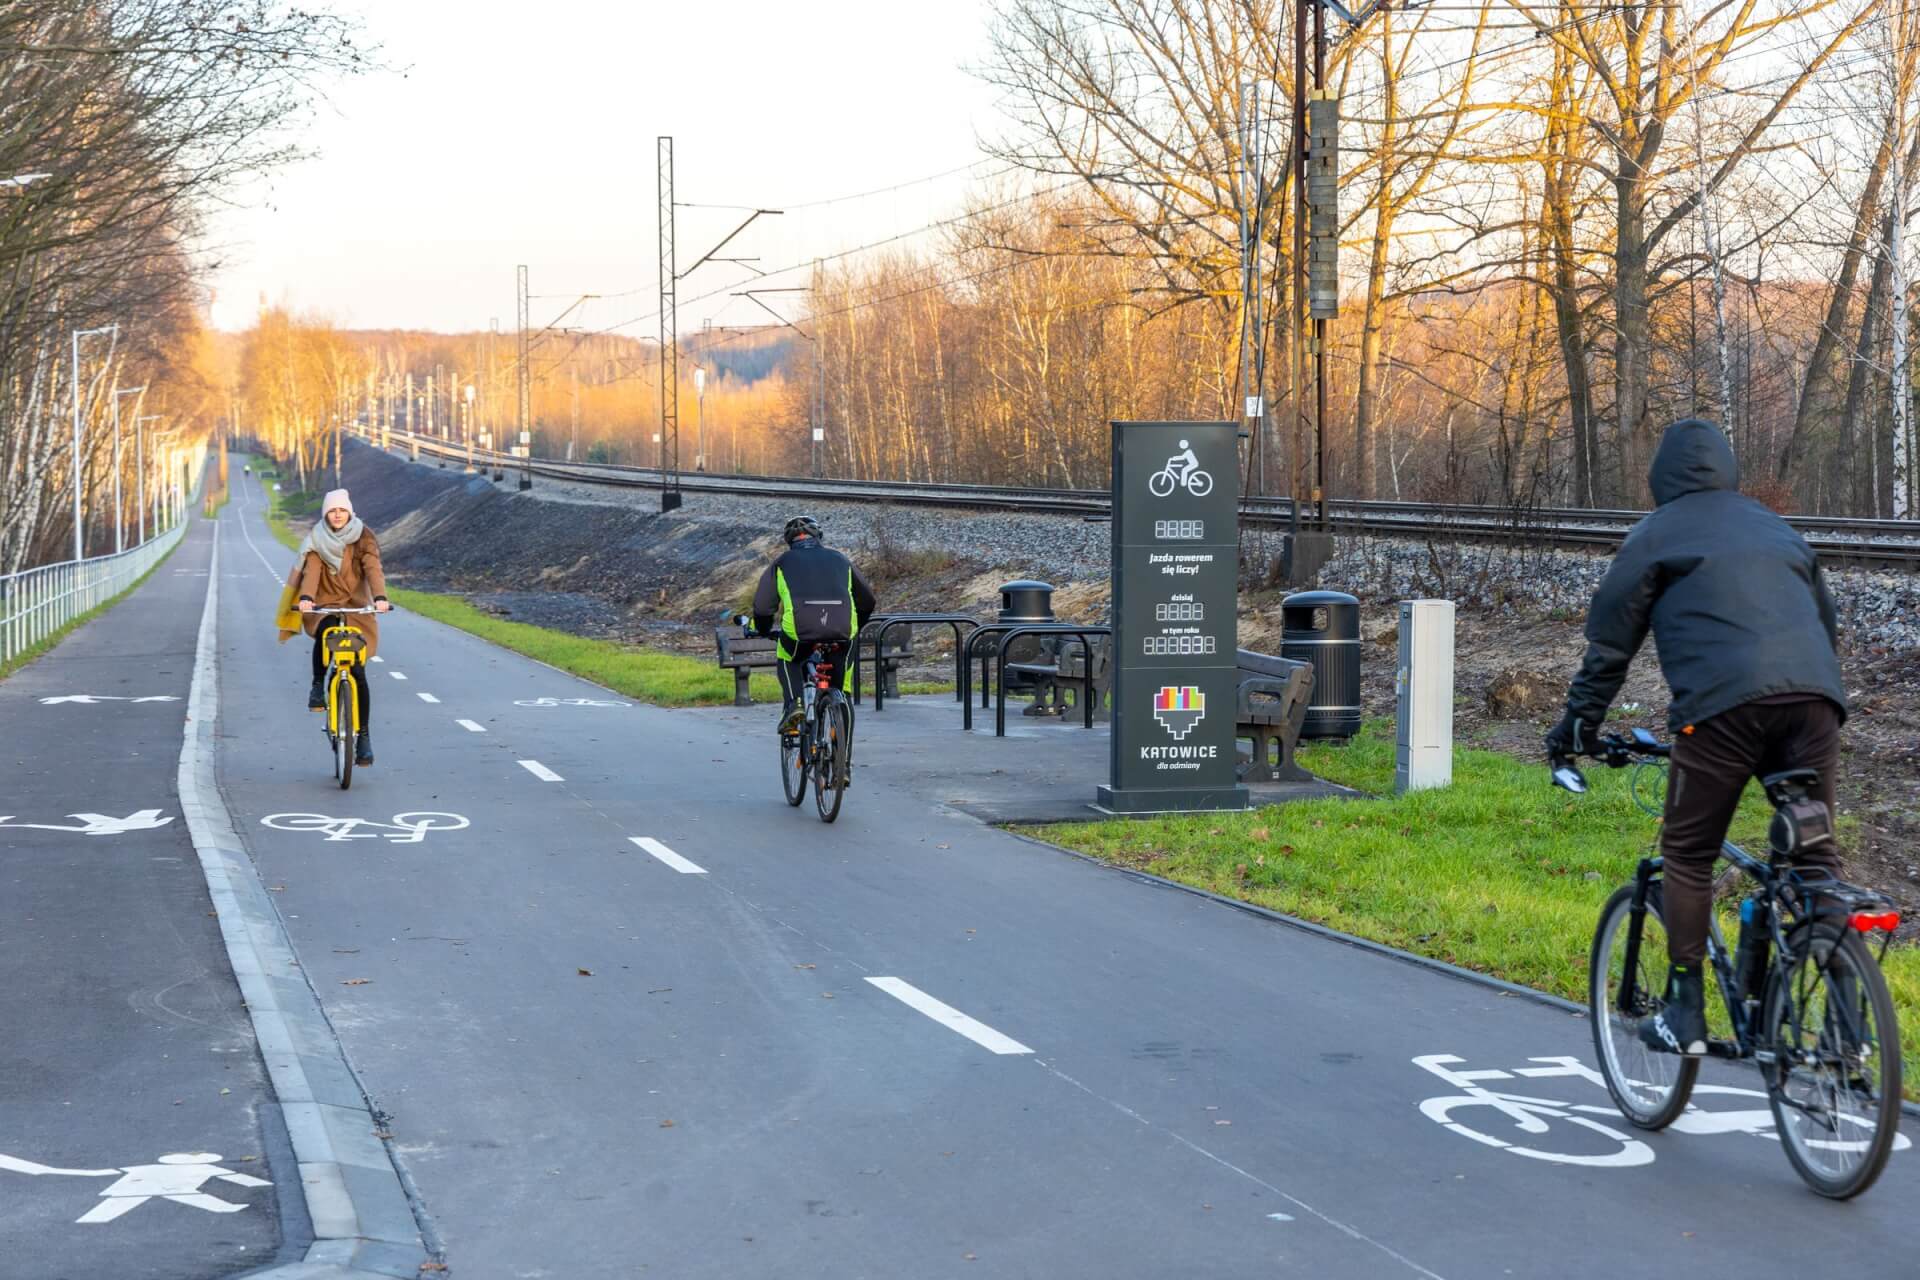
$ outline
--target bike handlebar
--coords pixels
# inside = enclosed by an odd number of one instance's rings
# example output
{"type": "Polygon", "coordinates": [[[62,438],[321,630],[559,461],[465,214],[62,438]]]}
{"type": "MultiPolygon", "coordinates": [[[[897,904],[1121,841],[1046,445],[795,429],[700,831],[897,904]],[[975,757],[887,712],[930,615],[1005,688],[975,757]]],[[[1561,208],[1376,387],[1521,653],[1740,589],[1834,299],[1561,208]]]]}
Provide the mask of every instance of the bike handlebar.
{"type": "MultiPolygon", "coordinates": [[[[1633,764],[1669,758],[1672,744],[1662,742],[1648,730],[1635,728],[1629,736],[1605,735],[1598,738],[1592,747],[1578,754],[1597,760],[1610,769],[1621,769],[1633,764]]],[[[1553,752],[1549,758],[1553,784],[1575,794],[1584,794],[1588,789],[1585,777],[1572,758],[1553,752]]]]}
{"type": "MultiPolygon", "coordinates": [[[[364,607],[332,607],[316,605],[311,609],[300,611],[320,615],[327,616],[346,615],[372,615],[382,611],[370,606],[364,607]]],[[[387,612],[398,612],[397,608],[390,603],[387,612]]]]}

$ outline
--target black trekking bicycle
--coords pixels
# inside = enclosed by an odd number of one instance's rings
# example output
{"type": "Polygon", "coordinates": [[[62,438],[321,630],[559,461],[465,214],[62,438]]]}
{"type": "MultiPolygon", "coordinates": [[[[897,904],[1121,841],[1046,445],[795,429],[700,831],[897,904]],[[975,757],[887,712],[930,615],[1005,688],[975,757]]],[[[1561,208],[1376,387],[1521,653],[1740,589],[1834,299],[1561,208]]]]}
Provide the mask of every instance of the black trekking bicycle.
{"type": "MultiPolygon", "coordinates": [[[[1708,955],[1724,1004],[1732,1038],[1709,1038],[1708,1056],[1756,1062],[1762,1074],[1779,1138],[1797,1174],[1819,1194],[1842,1200],[1866,1191],[1881,1173],[1898,1136],[1902,1090],[1901,1045],[1895,1010],[1879,963],[1900,920],[1891,900],[1878,892],[1788,865],[1795,852],[1832,835],[1827,806],[1809,798],[1820,785],[1817,771],[1798,768],[1761,779],[1775,810],[1766,862],[1727,841],[1721,852],[1755,887],[1740,903],[1738,939],[1730,956],[1717,920],[1710,916],[1708,955]]],[[[1666,941],[1661,857],[1642,858],[1631,883],[1618,889],[1603,906],[1590,954],[1589,999],[1596,1053],[1607,1088],[1625,1118],[1640,1129],[1659,1130],[1672,1123],[1687,1107],[1702,1059],[1654,1049],[1640,1039],[1640,1028],[1664,1008],[1666,941]]],[[[1632,790],[1643,810],[1660,812],[1641,791],[1642,770],[1664,771],[1671,748],[1643,729],[1629,737],[1603,736],[1590,754],[1612,768],[1637,767],[1632,790]]],[[[1586,792],[1586,780],[1569,760],[1553,759],[1553,782],[1576,794],[1586,792]]]]}
{"type": "Polygon", "coordinates": [[[838,816],[849,778],[854,707],[840,685],[840,664],[850,647],[842,642],[817,645],[807,659],[801,697],[803,718],[797,731],[781,734],[780,744],[783,790],[789,806],[799,807],[811,783],[820,820],[831,824],[838,816]]]}

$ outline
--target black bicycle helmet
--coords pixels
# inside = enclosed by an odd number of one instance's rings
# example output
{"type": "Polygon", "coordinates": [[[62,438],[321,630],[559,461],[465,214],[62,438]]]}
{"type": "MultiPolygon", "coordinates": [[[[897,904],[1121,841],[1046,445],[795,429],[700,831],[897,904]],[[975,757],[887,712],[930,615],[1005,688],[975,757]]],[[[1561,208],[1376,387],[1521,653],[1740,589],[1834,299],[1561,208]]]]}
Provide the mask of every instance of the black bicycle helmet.
{"type": "Polygon", "coordinates": [[[813,517],[806,515],[797,515],[787,521],[783,533],[784,542],[790,546],[802,535],[817,540],[822,540],[821,526],[813,517]]]}

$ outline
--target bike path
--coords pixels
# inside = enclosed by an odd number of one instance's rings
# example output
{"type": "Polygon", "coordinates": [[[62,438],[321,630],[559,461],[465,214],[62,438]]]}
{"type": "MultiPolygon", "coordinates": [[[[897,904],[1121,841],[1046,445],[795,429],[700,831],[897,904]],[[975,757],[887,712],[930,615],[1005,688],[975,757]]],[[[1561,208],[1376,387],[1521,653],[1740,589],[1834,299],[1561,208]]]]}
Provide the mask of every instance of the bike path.
{"type": "MultiPolygon", "coordinates": [[[[690,713],[611,705],[606,692],[417,617],[385,625],[375,718],[382,759],[345,794],[329,789],[322,737],[300,720],[301,663],[228,636],[256,619],[222,616],[224,684],[272,713],[231,742],[221,765],[236,817],[287,908],[295,940],[371,1093],[392,1113],[396,1146],[461,1274],[884,1275],[1606,1275],[1688,1259],[1756,1275],[1786,1275],[1841,1249],[1904,1257],[1917,1167],[1904,1151],[1865,1201],[1833,1206],[1804,1191],[1771,1138],[1762,1097],[1707,1093],[1688,1133],[1632,1136],[1590,1076],[1591,1043],[1584,1020],[1049,851],[951,814],[888,779],[888,740],[910,721],[862,717],[860,779],[833,828],[780,800],[768,708],[690,713]],[[869,979],[899,978],[1032,1052],[995,1052],[886,993],[869,979]],[[455,814],[466,827],[415,831],[393,819],[412,810],[455,814]],[[298,812],[388,825],[299,830],[298,812]],[[697,869],[679,869],[630,843],[655,839],[697,869]],[[1558,1101],[1499,1108],[1481,1090],[1558,1101]]],[[[1708,1084],[1752,1091],[1757,1074],[1709,1066],[1708,1084]]]]}
{"type": "Polygon", "coordinates": [[[208,583],[213,527],[196,519],[177,550],[129,596],[0,684],[0,761],[0,1029],[0,1276],[20,1280],[115,1276],[199,1280],[247,1271],[275,1260],[283,1238],[279,1186],[298,1179],[181,809],[176,780],[197,633],[208,583]]]}

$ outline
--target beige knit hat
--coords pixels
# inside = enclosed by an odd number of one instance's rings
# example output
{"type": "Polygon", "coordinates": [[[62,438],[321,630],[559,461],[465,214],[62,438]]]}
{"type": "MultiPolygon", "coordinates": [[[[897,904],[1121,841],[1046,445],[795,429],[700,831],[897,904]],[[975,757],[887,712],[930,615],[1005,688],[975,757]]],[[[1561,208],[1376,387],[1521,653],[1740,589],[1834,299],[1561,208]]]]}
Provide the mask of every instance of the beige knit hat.
{"type": "Polygon", "coordinates": [[[353,507],[348,490],[341,488],[327,492],[323,501],[321,508],[323,514],[335,509],[346,509],[349,514],[353,514],[353,507]]]}

